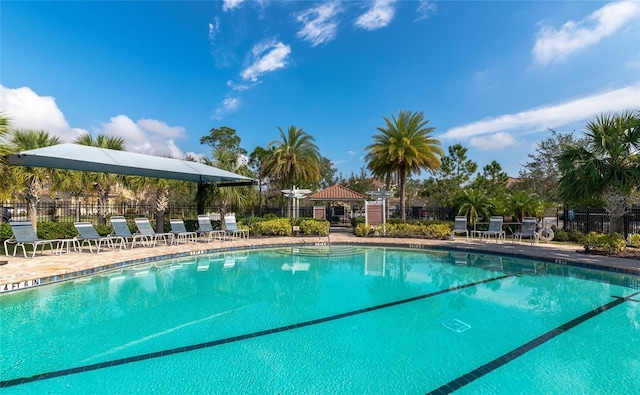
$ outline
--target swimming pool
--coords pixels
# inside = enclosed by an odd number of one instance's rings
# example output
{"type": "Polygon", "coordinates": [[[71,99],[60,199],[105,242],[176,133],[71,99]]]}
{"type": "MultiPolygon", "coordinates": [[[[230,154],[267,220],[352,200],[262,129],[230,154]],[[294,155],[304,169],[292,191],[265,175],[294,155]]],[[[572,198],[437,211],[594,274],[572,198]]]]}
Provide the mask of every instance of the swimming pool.
{"type": "Polygon", "coordinates": [[[3,394],[56,393],[289,393],[524,393],[531,394],[566,393],[637,393],[640,368],[640,301],[638,277],[502,256],[451,251],[345,246],[328,251],[325,247],[268,249],[260,251],[230,252],[166,261],[80,280],[6,294],[0,297],[1,386],[3,394]]]}

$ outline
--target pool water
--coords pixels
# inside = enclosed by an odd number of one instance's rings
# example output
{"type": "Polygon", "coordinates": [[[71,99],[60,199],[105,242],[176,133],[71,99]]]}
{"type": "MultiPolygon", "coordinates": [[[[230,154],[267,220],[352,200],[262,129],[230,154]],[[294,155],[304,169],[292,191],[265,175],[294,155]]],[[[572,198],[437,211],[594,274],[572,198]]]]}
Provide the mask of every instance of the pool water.
{"type": "Polygon", "coordinates": [[[0,385],[3,394],[82,393],[128,394],[132,393],[353,394],[405,393],[508,394],[621,394],[638,393],[640,372],[640,278],[496,255],[429,250],[343,246],[330,251],[321,247],[221,253],[161,262],[90,278],[6,294],[0,297],[0,385]]]}

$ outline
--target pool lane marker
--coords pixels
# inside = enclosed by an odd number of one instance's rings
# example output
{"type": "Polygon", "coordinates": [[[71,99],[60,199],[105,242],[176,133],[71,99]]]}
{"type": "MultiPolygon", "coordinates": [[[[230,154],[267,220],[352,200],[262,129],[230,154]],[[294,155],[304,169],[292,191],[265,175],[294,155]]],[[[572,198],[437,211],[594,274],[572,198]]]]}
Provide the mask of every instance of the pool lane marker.
{"type": "Polygon", "coordinates": [[[440,395],[449,394],[459,389],[506,364],[550,340],[555,337],[596,316],[627,301],[636,301],[633,297],[640,295],[640,291],[626,297],[612,296],[614,300],[606,304],[596,308],[544,334],[505,354],[463,375],[449,382],[434,390],[427,393],[427,395],[440,395]]]}
{"type": "Polygon", "coordinates": [[[515,275],[508,274],[471,283],[457,286],[409,298],[374,306],[330,316],[299,323],[227,338],[207,342],[134,356],[66,369],[24,377],[0,381],[0,388],[13,386],[59,377],[132,363],[192,351],[216,346],[253,338],[287,331],[323,323],[386,308],[408,303],[475,286],[512,277],[515,275]]]}

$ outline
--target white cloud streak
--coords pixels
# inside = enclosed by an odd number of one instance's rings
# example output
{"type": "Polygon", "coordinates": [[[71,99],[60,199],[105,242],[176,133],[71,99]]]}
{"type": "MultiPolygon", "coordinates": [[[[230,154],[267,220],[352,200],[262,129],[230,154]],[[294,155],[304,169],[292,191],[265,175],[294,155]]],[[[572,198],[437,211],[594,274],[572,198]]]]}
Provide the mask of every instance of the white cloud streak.
{"type": "Polygon", "coordinates": [[[252,49],[254,61],[251,65],[241,72],[242,79],[257,82],[259,77],[265,73],[274,71],[284,67],[287,65],[287,59],[291,52],[291,47],[280,42],[271,41],[266,43],[257,45],[252,49]]]}
{"type": "Polygon", "coordinates": [[[221,105],[214,111],[212,118],[215,119],[221,119],[225,115],[233,112],[239,108],[241,101],[239,97],[228,97],[223,100],[221,105]]]}
{"type": "Polygon", "coordinates": [[[640,107],[640,83],[626,87],[596,94],[558,104],[532,109],[517,113],[504,115],[494,118],[489,118],[450,129],[439,137],[443,139],[462,139],[477,136],[508,131],[512,134],[516,133],[521,134],[537,132],[585,121],[602,112],[616,112],[640,107]]]}
{"type": "Polygon", "coordinates": [[[329,2],[320,4],[314,7],[308,9],[300,13],[296,16],[296,20],[304,25],[302,29],[297,34],[298,37],[306,41],[310,42],[311,46],[314,47],[324,42],[332,41],[337,36],[337,23],[335,18],[340,12],[340,2],[336,0],[329,2]]]}
{"type": "Polygon", "coordinates": [[[235,9],[241,6],[241,5],[246,0],[224,0],[223,3],[223,8],[222,6],[223,11],[230,11],[235,9]]]}
{"type": "Polygon", "coordinates": [[[432,15],[437,10],[437,6],[435,2],[430,0],[420,0],[417,10],[416,10],[419,16],[413,21],[415,22],[426,19],[432,15]]]}
{"type": "Polygon", "coordinates": [[[568,21],[558,30],[548,25],[542,25],[537,34],[537,39],[532,51],[535,60],[542,65],[546,65],[551,62],[564,60],[569,55],[596,44],[604,38],[612,35],[640,15],[640,2],[634,1],[624,1],[622,2],[612,2],[597,10],[581,21],[568,21]]]}
{"type": "Polygon", "coordinates": [[[489,135],[472,137],[469,141],[469,145],[477,148],[484,151],[494,150],[498,150],[506,148],[515,145],[516,139],[510,134],[506,132],[499,132],[489,135]]]}
{"type": "Polygon", "coordinates": [[[375,30],[387,26],[393,19],[395,12],[394,4],[396,0],[374,0],[370,8],[363,14],[358,17],[355,23],[357,27],[367,30],[375,30]]]}
{"type": "Polygon", "coordinates": [[[209,24],[209,41],[211,45],[215,44],[215,40],[220,30],[219,25],[219,18],[215,17],[213,22],[209,24]]]}

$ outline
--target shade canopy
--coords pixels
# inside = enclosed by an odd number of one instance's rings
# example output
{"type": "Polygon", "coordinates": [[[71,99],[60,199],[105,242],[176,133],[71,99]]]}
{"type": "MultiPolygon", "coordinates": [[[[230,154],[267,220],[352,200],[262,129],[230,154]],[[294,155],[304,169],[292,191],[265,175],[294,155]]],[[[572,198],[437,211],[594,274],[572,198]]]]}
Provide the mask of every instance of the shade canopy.
{"type": "Polygon", "coordinates": [[[9,164],[16,165],[63,169],[139,176],[170,179],[206,183],[249,185],[254,181],[250,178],[200,163],[123,151],[107,149],[70,143],[66,143],[37,149],[25,151],[9,156],[9,164]]]}

